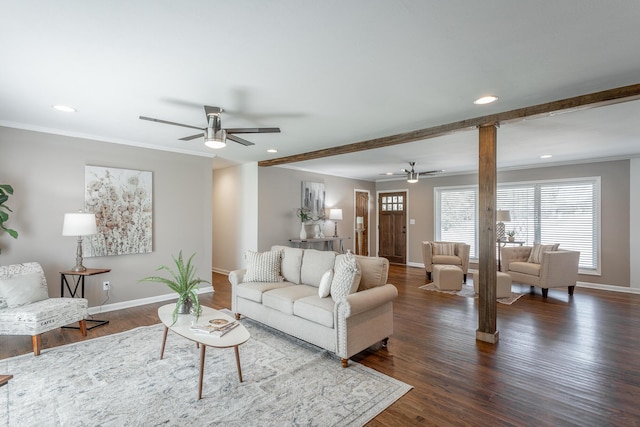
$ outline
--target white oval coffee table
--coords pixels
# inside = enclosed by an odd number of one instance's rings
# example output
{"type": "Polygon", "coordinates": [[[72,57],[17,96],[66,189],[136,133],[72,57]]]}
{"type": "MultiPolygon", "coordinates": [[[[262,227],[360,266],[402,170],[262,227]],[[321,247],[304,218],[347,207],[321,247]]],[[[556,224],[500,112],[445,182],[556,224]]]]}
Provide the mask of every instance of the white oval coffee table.
{"type": "MultiPolygon", "coordinates": [[[[175,304],[169,304],[163,306],[158,309],[158,315],[165,327],[164,332],[160,359],[163,358],[168,331],[170,330],[185,338],[195,342],[200,346],[200,366],[198,392],[198,399],[200,400],[202,396],[202,387],[205,355],[206,347],[225,348],[234,347],[237,367],[240,382],[242,382],[242,376],[238,346],[244,343],[250,338],[250,334],[241,323],[221,337],[217,337],[194,332],[190,329],[192,320],[196,318],[189,314],[178,315],[177,321],[174,325],[172,315],[175,308],[175,304]]],[[[197,323],[202,325],[207,324],[209,320],[219,318],[232,322],[236,320],[232,317],[222,312],[205,306],[201,306],[202,313],[198,319],[197,323]]]]}

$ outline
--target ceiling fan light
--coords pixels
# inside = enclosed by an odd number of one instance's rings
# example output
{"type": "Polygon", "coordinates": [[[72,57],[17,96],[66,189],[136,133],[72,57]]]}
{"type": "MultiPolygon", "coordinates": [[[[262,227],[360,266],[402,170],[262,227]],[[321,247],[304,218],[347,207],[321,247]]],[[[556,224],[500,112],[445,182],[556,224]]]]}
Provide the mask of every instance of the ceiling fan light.
{"type": "Polygon", "coordinates": [[[419,179],[419,173],[415,172],[412,171],[407,174],[407,182],[410,183],[417,183],[419,179]]]}
{"type": "Polygon", "coordinates": [[[220,149],[226,147],[226,131],[223,129],[216,132],[213,128],[207,128],[205,131],[205,145],[210,148],[215,149],[220,149]]]}

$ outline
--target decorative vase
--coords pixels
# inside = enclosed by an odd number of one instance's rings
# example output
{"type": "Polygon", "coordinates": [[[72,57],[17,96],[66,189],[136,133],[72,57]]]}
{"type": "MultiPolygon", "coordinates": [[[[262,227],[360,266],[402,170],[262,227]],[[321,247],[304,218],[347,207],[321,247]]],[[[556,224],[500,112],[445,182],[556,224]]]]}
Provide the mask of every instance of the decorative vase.
{"type": "Polygon", "coordinates": [[[302,240],[306,239],[307,237],[307,235],[305,225],[304,223],[301,223],[300,238],[302,240]]]}
{"type": "Polygon", "coordinates": [[[515,239],[514,236],[508,236],[508,241],[510,242],[514,242],[515,239]]]}
{"type": "Polygon", "coordinates": [[[178,305],[178,309],[177,313],[180,314],[190,314],[193,306],[193,303],[191,299],[187,299],[182,302],[182,303],[178,305]]]}

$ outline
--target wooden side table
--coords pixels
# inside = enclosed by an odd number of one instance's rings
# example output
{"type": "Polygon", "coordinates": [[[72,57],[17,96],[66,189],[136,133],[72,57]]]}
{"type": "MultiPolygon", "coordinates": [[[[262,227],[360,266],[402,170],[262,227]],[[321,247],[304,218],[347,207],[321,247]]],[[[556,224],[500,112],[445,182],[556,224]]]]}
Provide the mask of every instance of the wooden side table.
{"type": "MultiPolygon", "coordinates": [[[[112,271],[109,269],[91,269],[89,268],[84,271],[77,271],[69,270],[60,272],[61,278],[61,297],[64,297],[65,286],[68,291],[70,297],[74,298],[78,297],[78,289],[80,286],[80,293],[79,297],[84,298],[85,294],[85,277],[106,273],[112,271]]],[[[91,326],[87,325],[87,330],[90,330],[96,327],[110,323],[108,320],[86,319],[86,322],[91,323],[91,326]]],[[[75,329],[79,329],[79,327],[73,326],[64,326],[64,328],[75,329]]]]}
{"type": "Polygon", "coordinates": [[[4,374],[0,374],[0,387],[3,386],[9,382],[9,380],[13,378],[13,375],[4,374]]]}

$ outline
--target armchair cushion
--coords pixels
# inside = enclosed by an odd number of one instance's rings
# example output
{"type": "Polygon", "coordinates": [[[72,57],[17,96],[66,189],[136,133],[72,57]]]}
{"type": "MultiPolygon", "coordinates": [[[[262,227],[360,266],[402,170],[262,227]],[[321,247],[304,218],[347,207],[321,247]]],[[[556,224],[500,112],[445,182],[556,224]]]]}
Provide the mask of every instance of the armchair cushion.
{"type": "Polygon", "coordinates": [[[0,278],[0,296],[2,296],[8,308],[12,308],[44,300],[48,298],[48,293],[46,288],[42,286],[42,278],[40,274],[32,271],[31,273],[19,274],[11,276],[7,278],[0,278]]]}
{"type": "Polygon", "coordinates": [[[538,277],[540,276],[541,265],[537,263],[525,262],[511,262],[509,265],[509,272],[516,272],[538,277]]]}

